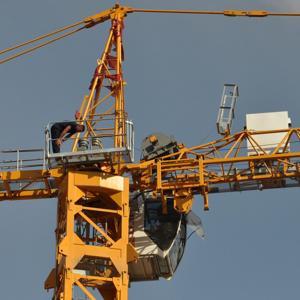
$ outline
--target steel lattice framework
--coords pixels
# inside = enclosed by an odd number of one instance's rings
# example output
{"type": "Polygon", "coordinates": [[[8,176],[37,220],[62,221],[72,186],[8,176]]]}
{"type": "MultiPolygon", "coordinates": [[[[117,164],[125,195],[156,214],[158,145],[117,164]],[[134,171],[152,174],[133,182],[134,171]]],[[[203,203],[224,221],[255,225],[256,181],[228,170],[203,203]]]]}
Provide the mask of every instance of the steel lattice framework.
{"type": "MultiPolygon", "coordinates": [[[[209,209],[208,194],[216,193],[299,186],[300,178],[300,128],[291,128],[272,131],[253,131],[247,130],[201,145],[189,148],[182,144],[178,152],[152,160],[127,164],[118,153],[109,156],[99,164],[80,166],[66,166],[49,169],[41,168],[34,170],[12,170],[0,172],[0,201],[51,198],[58,197],[56,240],[56,264],[45,283],[45,289],[54,288],[53,300],[70,300],[74,298],[73,287],[77,286],[88,299],[97,299],[89,288],[97,289],[105,300],[128,300],[128,287],[130,280],[128,273],[128,263],[137,259],[137,254],[129,240],[129,191],[143,191],[150,190],[163,202],[164,212],[167,213],[166,197],[170,196],[174,197],[174,206],[180,213],[187,213],[192,207],[194,195],[201,194],[204,200],[204,209],[209,209]],[[282,133],[283,139],[268,152],[256,137],[260,135],[270,135],[282,133]],[[95,268],[92,274],[84,274],[74,270],[79,265],[88,265],[92,269],[94,264],[105,266],[100,270],[95,268]]],[[[271,13],[264,11],[237,11],[231,10],[219,12],[210,11],[168,10],[148,10],[117,6],[64,28],[0,52],[2,54],[80,25],[84,26],[0,61],[2,63],[37,49],[80,30],[110,20],[111,25],[103,53],[97,61],[88,94],[83,100],[80,108],[81,122],[87,124],[87,130],[82,136],[76,135],[71,151],[76,152],[79,138],[96,137],[102,139],[110,139],[112,148],[123,148],[126,144],[127,138],[124,88],[125,84],[122,63],[124,59],[123,39],[124,19],[128,13],[134,12],[155,13],[211,14],[235,17],[300,16],[293,13],[271,13]]]]}

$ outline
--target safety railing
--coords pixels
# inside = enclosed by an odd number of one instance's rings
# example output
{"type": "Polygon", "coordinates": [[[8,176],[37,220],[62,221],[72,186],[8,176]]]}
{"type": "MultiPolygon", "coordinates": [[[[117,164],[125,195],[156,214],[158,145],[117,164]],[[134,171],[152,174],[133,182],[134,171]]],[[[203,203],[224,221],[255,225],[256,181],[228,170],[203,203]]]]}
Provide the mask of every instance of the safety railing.
{"type": "MultiPolygon", "coordinates": [[[[129,120],[125,120],[126,130],[125,134],[116,135],[111,127],[105,126],[98,128],[94,126],[96,122],[93,118],[93,120],[79,121],[78,124],[83,124],[85,127],[85,132],[83,132],[79,138],[76,137],[76,133],[72,136],[63,139],[58,151],[52,151],[56,148],[54,144],[58,141],[58,136],[53,136],[53,126],[57,126],[62,125],[60,129],[62,130],[63,126],[69,123],[76,123],[76,121],[52,122],[46,127],[45,136],[45,157],[50,169],[59,165],[72,164],[84,164],[99,162],[106,160],[113,160],[113,155],[118,155],[125,162],[133,162],[134,158],[134,129],[133,122],[129,120]],[[114,147],[114,142],[117,137],[125,141],[125,145],[122,147],[114,147]],[[76,143],[75,151],[72,152],[73,144],[76,143]],[[85,134],[88,129],[89,134],[85,134]]],[[[114,120],[111,118],[104,118],[103,116],[101,120],[103,125],[114,120]]]]}
{"type": "Polygon", "coordinates": [[[46,164],[45,153],[44,149],[9,149],[5,150],[0,150],[0,171],[12,171],[27,170],[42,169],[46,169],[46,164]]]}

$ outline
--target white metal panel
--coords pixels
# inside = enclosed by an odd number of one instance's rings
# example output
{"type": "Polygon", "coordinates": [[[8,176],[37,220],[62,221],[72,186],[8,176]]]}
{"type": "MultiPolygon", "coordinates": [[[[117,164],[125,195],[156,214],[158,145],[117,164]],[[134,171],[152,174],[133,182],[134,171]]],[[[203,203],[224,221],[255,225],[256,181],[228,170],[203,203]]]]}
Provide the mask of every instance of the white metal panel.
{"type": "Polygon", "coordinates": [[[162,257],[163,257],[163,252],[150,238],[146,233],[144,229],[144,204],[141,204],[141,205],[138,212],[136,212],[134,217],[133,224],[133,228],[134,232],[133,233],[133,242],[135,249],[139,255],[158,255],[162,257]]]}
{"type": "MultiPolygon", "coordinates": [[[[291,121],[286,110],[281,112],[274,112],[251,114],[246,114],[246,125],[248,130],[253,131],[278,130],[276,129],[288,129],[291,121]]],[[[255,155],[263,153],[255,143],[255,142],[267,153],[271,153],[281,141],[284,137],[286,133],[276,133],[272,134],[268,134],[254,135],[253,137],[255,141],[253,146],[249,141],[247,141],[248,155],[255,155]]],[[[287,150],[289,151],[289,146],[287,150]]]]}

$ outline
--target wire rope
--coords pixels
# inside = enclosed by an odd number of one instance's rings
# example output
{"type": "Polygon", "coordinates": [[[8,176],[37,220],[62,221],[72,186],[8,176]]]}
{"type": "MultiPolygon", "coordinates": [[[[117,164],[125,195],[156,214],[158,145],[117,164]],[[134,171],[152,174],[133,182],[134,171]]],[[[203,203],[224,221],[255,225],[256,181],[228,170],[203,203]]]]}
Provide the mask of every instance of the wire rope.
{"type": "MultiPolygon", "coordinates": [[[[84,28],[88,28],[99,23],[100,22],[95,22],[92,16],[88,22],[88,18],[83,20],[61,28],[55,30],[51,32],[37,37],[27,41],[8,48],[4,49],[0,51],[0,55],[4,54],[23,47],[50,37],[57,34],[65,31],[82,24],[87,24],[84,26],[79,28],[40,44],[15,54],[4,59],[0,60],[0,65],[23,55],[30,53],[36,50],[77,32],[84,28]]],[[[166,10],[144,9],[124,7],[121,7],[121,10],[124,9],[129,13],[135,12],[146,13],[154,13],[187,14],[210,15],[223,15],[233,17],[237,17],[241,16],[246,17],[257,17],[278,16],[282,16],[299,17],[300,13],[281,13],[262,11],[238,11],[234,10],[216,11],[187,10],[172,10],[164,9],[166,10]]],[[[102,19],[101,23],[105,21],[105,19],[102,19]]],[[[119,8],[119,6],[117,6],[113,8],[119,8]]],[[[110,11],[114,13],[114,9],[110,11]]],[[[107,18],[110,14],[108,12],[107,18]]]]}
{"type": "Polygon", "coordinates": [[[51,32],[37,37],[22,43],[16,45],[5,49],[0,51],[0,55],[4,54],[6,53],[17,49],[36,42],[51,36],[62,32],[72,28],[80,25],[81,24],[85,23],[84,21],[80,21],[70,25],[57,29],[56,30],[51,32]]]}
{"type": "Polygon", "coordinates": [[[59,40],[76,33],[80,31],[86,27],[81,27],[76,29],[62,35],[40,44],[25,50],[3,59],[1,61],[0,59],[0,64],[2,64],[12,60],[16,58],[32,52],[36,50],[52,43],[59,40]]]}

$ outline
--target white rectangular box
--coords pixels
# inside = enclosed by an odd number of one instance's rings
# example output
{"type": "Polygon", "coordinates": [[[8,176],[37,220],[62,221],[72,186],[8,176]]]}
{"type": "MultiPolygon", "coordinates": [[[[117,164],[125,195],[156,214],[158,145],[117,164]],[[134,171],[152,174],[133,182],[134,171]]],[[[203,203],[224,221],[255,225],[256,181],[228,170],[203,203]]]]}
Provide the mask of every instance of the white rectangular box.
{"type": "MultiPolygon", "coordinates": [[[[247,130],[252,131],[265,131],[283,129],[287,129],[290,127],[291,121],[286,110],[281,112],[271,112],[267,113],[247,114],[246,117],[246,124],[247,130]]],[[[286,132],[282,132],[283,133],[261,134],[252,136],[256,143],[268,154],[272,152],[282,140],[286,134],[286,132]]],[[[265,153],[254,143],[252,144],[247,140],[248,156],[256,155],[265,153]]],[[[289,144],[286,150],[289,151],[289,144]]],[[[281,147],[280,151],[284,150],[281,147]]]]}

